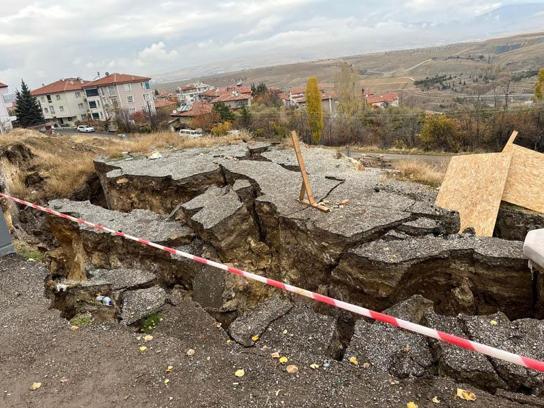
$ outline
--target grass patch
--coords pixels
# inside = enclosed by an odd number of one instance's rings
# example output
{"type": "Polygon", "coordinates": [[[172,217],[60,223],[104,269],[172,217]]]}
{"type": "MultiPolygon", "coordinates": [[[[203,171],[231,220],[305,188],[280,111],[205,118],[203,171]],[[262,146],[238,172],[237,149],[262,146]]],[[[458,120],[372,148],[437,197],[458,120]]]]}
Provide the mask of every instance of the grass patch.
{"type": "Polygon", "coordinates": [[[78,314],[71,319],[70,321],[71,325],[79,327],[85,327],[91,324],[93,320],[92,314],[88,313],[80,313],[82,314],[78,314]]]}
{"type": "Polygon", "coordinates": [[[445,173],[437,168],[424,162],[408,160],[404,161],[393,162],[393,168],[398,171],[390,173],[392,177],[402,180],[406,180],[420,183],[435,187],[439,187],[443,181],[445,173]]]}
{"type": "Polygon", "coordinates": [[[159,313],[153,313],[145,318],[142,323],[140,329],[140,331],[147,334],[151,334],[155,329],[158,325],[161,320],[162,320],[159,313]]]}
{"type": "Polygon", "coordinates": [[[0,136],[0,147],[6,147],[17,144],[22,144],[29,148],[34,156],[30,159],[20,159],[12,163],[4,157],[0,162],[0,171],[4,174],[9,192],[22,198],[33,200],[46,200],[52,198],[70,198],[74,192],[82,188],[94,171],[94,159],[99,156],[121,158],[125,152],[144,155],[156,151],[177,150],[191,148],[233,144],[252,138],[247,132],[242,132],[238,135],[230,135],[217,137],[207,136],[196,138],[185,137],[172,132],[160,132],[145,134],[135,134],[122,138],[116,136],[66,135],[47,136],[35,131],[23,129],[16,129],[0,136]],[[38,185],[27,187],[24,182],[28,174],[37,171],[44,180],[38,185]]]}
{"type": "Polygon", "coordinates": [[[15,249],[18,254],[28,260],[43,261],[45,254],[38,249],[23,241],[18,240],[14,240],[13,243],[15,249]]]}

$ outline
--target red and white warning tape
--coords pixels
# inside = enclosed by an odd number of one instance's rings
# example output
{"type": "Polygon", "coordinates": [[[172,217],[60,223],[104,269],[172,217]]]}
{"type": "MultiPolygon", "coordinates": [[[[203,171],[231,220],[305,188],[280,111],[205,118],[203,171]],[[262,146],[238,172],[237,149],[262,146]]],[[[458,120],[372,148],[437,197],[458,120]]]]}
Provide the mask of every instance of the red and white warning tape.
{"type": "Polygon", "coordinates": [[[66,219],[79,224],[88,226],[98,231],[106,232],[151,247],[167,252],[173,255],[184,257],[198,263],[208,265],[228,272],[232,274],[256,281],[324,303],[334,307],[342,309],[400,328],[469,350],[480,353],[544,373],[544,362],[509,352],[417,324],[374,311],[310,291],[288,284],[268,278],[217,262],[193,255],[189,253],[165,246],[112,229],[100,224],[95,224],[88,221],[59,212],[12,196],[4,193],[0,193],[1,197],[52,215],[66,219]]]}

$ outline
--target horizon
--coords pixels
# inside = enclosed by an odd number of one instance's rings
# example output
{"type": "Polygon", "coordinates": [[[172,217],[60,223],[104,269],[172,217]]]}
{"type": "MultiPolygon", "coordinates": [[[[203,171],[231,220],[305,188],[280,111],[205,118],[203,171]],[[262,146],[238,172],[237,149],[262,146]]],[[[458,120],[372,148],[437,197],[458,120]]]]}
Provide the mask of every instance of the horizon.
{"type": "Polygon", "coordinates": [[[22,78],[33,89],[62,78],[79,77],[90,80],[107,71],[151,76],[156,82],[164,83],[250,69],[371,54],[478,41],[542,31],[541,21],[544,16],[544,0],[528,2],[521,1],[461,0],[443,2],[436,0],[381,1],[370,0],[361,5],[353,0],[329,7],[323,0],[276,0],[265,3],[237,0],[226,3],[209,0],[198,6],[179,0],[159,0],[150,11],[142,0],[109,2],[98,0],[91,5],[82,2],[54,1],[29,1],[22,3],[8,0],[0,23],[0,43],[10,56],[0,63],[0,81],[18,89],[22,78]],[[145,16],[132,12],[139,6],[146,10],[145,16]],[[445,7],[450,11],[447,16],[442,15],[445,7]],[[175,10],[184,10],[179,16],[175,10]]]}

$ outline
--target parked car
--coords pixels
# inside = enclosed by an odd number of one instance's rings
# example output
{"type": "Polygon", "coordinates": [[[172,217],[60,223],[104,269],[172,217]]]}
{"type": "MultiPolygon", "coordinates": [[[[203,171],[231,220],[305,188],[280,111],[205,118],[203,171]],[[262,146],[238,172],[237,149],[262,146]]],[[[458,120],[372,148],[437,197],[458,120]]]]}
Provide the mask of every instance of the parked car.
{"type": "Polygon", "coordinates": [[[86,125],[80,125],[78,126],[77,127],[77,131],[83,133],[90,133],[95,132],[95,131],[94,127],[86,125]]]}
{"type": "Polygon", "coordinates": [[[195,138],[193,137],[199,137],[203,136],[203,132],[202,129],[195,129],[197,130],[189,129],[180,129],[179,131],[179,135],[184,136],[195,138]]]}

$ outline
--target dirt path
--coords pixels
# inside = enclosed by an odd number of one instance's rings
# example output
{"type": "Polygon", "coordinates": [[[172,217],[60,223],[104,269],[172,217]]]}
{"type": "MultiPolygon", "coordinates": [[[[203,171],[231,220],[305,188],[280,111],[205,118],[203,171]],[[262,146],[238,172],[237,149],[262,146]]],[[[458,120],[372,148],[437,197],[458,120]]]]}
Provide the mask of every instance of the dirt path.
{"type": "MultiPolygon", "coordinates": [[[[0,258],[0,393],[0,407],[306,407],[406,407],[407,402],[414,401],[421,407],[508,407],[522,406],[475,389],[478,400],[470,403],[454,397],[457,385],[447,378],[435,380],[397,380],[372,368],[355,367],[336,361],[315,360],[322,366],[316,370],[300,365],[298,374],[290,374],[270,356],[271,351],[257,348],[243,348],[232,342],[212,318],[188,298],[181,299],[162,313],[163,320],[153,334],[154,339],[146,343],[140,335],[118,324],[96,324],[73,331],[67,321],[59,317],[57,311],[47,310],[48,300],[43,297],[43,280],[47,271],[41,265],[25,261],[16,255],[0,258]],[[245,369],[245,374],[241,379],[233,375],[237,369],[245,369]],[[43,383],[38,390],[30,391],[33,382],[43,383]],[[442,401],[441,405],[430,403],[435,396],[442,401]],[[194,356],[186,356],[189,348],[196,350],[194,356]],[[171,373],[165,372],[168,366],[173,366],[171,373]],[[148,351],[138,351],[143,344],[148,351]]],[[[297,356],[289,356],[292,363],[296,364],[297,356]]]]}

